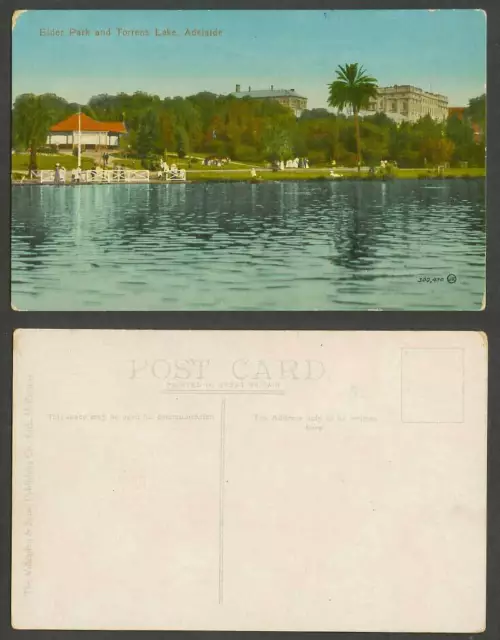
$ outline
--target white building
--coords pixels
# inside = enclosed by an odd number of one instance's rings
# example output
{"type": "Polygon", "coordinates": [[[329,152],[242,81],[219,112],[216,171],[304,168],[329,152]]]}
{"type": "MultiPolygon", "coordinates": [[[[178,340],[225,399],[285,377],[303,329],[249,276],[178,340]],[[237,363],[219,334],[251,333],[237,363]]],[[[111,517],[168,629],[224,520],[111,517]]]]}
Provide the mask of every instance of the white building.
{"type": "Polygon", "coordinates": [[[398,122],[406,121],[415,122],[420,118],[429,115],[435,120],[442,121],[448,117],[448,98],[444,95],[428,92],[410,85],[395,85],[391,87],[378,87],[378,97],[371,99],[368,109],[363,115],[371,115],[375,113],[384,113],[398,122]]]}
{"type": "Polygon", "coordinates": [[[71,148],[79,143],[79,130],[81,135],[80,145],[90,148],[113,148],[118,147],[120,136],[127,133],[124,122],[99,122],[82,113],[83,114],[75,114],[51,127],[47,140],[47,144],[71,148]]]}

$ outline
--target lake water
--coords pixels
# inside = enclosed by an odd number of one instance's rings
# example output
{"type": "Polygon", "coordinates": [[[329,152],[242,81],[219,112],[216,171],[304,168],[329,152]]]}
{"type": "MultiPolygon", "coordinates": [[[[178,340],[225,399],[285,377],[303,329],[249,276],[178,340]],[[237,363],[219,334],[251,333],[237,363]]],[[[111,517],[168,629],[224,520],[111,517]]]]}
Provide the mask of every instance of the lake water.
{"type": "Polygon", "coordinates": [[[333,310],[387,309],[394,310],[480,310],[485,286],[485,185],[483,180],[456,180],[442,181],[398,180],[391,182],[303,182],[230,183],[46,186],[14,186],[12,190],[12,299],[15,307],[24,310],[333,310]]]}

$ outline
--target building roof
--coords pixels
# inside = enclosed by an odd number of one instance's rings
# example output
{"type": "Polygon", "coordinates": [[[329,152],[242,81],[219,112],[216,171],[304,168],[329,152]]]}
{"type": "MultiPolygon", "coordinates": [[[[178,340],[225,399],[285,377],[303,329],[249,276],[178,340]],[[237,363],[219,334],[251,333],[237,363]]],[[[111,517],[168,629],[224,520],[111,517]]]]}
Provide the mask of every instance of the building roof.
{"type": "MultiPolygon", "coordinates": [[[[82,113],[80,117],[80,121],[81,131],[96,131],[103,132],[103,131],[119,133],[126,133],[126,130],[124,122],[103,122],[97,121],[82,113]]],[[[55,132],[78,131],[79,127],[79,118],[78,114],[73,114],[73,115],[62,121],[52,126],[49,130],[55,132]]]]}
{"type": "Polygon", "coordinates": [[[245,97],[256,98],[256,99],[261,98],[261,99],[279,97],[296,97],[306,99],[306,97],[297,93],[294,89],[266,89],[264,90],[256,90],[233,92],[231,95],[235,97],[241,98],[245,97]]]}

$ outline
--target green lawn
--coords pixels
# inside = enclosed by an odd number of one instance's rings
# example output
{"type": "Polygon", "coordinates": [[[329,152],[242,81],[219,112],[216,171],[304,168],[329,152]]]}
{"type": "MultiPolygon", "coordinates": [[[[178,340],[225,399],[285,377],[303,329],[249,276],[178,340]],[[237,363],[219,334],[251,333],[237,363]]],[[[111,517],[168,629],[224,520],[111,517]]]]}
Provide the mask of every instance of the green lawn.
{"type": "MultiPolygon", "coordinates": [[[[465,169],[461,168],[450,168],[444,170],[444,176],[467,177],[485,177],[486,173],[486,168],[469,168],[465,169]]],[[[419,168],[415,169],[396,169],[396,177],[401,178],[415,178],[427,176],[431,177],[437,175],[436,171],[423,168],[419,168]]]]}
{"type": "MultiPolygon", "coordinates": [[[[252,165],[247,166],[232,162],[222,167],[206,167],[200,162],[195,163],[189,169],[187,160],[178,158],[174,155],[168,155],[169,164],[175,163],[180,168],[187,169],[187,180],[198,182],[223,180],[227,181],[251,181],[251,176],[250,172],[252,165]]],[[[263,181],[300,180],[331,180],[329,175],[331,168],[314,167],[306,170],[300,169],[279,171],[275,172],[254,164],[258,178],[263,181]]],[[[74,155],[63,154],[37,155],[38,169],[54,169],[57,161],[62,166],[69,170],[77,168],[77,159],[74,155]]],[[[394,170],[391,177],[399,179],[437,178],[437,171],[423,168],[394,170]]],[[[462,169],[458,168],[451,168],[444,171],[444,177],[470,178],[485,177],[485,168],[462,169]]],[[[340,174],[344,180],[380,180],[382,176],[370,174],[364,171],[360,173],[354,170],[345,170],[341,168],[335,168],[335,173],[340,174]]],[[[12,154],[12,173],[27,172],[30,154],[25,153],[12,154]]],[[[120,158],[115,156],[115,162],[109,166],[118,164],[130,169],[142,169],[141,160],[134,158],[120,158]]],[[[89,169],[93,167],[95,160],[82,156],[82,169],[89,169]]],[[[151,179],[155,180],[157,172],[151,172],[151,179]]]]}
{"type": "MultiPolygon", "coordinates": [[[[41,155],[37,154],[37,165],[39,170],[55,169],[56,162],[67,169],[72,169],[77,168],[77,157],[67,154],[41,155]]],[[[17,153],[11,155],[12,161],[12,171],[27,171],[29,164],[29,154],[25,153],[17,153]]],[[[82,156],[81,161],[82,169],[91,169],[95,163],[92,159],[82,156]]]]}
{"type": "MultiPolygon", "coordinates": [[[[247,181],[251,179],[250,169],[243,171],[227,171],[219,169],[214,171],[209,168],[198,169],[194,169],[187,171],[187,179],[197,181],[223,180],[242,181],[247,181]]],[[[269,170],[261,171],[256,167],[257,177],[265,181],[313,179],[324,178],[328,176],[328,172],[319,170],[297,171],[284,171],[274,172],[269,170]]]]}
{"type": "MultiPolygon", "coordinates": [[[[331,180],[328,169],[288,170],[275,172],[271,171],[262,171],[257,168],[257,176],[263,181],[298,180],[331,180]]],[[[216,171],[193,169],[187,172],[187,180],[200,181],[222,180],[235,181],[247,181],[251,179],[250,170],[233,172],[221,170],[216,171]]],[[[450,169],[445,171],[444,176],[472,178],[485,176],[485,169],[450,169]]],[[[397,170],[392,177],[396,179],[416,179],[422,177],[436,177],[436,173],[428,176],[425,170],[418,169],[412,170],[397,170]]],[[[358,173],[354,171],[344,172],[336,168],[335,173],[340,174],[344,180],[380,180],[383,178],[364,172],[358,173]]]]}

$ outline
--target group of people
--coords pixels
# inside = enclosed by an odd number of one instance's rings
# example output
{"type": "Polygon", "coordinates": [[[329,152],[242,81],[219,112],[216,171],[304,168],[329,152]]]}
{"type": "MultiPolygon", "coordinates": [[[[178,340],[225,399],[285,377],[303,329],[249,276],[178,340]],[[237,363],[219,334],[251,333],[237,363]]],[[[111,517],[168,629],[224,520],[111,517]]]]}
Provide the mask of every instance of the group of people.
{"type": "Polygon", "coordinates": [[[391,166],[395,168],[398,166],[396,161],[381,160],[380,165],[380,167],[384,169],[391,166]]]}
{"type": "MultiPolygon", "coordinates": [[[[76,183],[91,181],[95,178],[99,179],[103,179],[106,174],[104,173],[105,169],[99,166],[94,163],[91,169],[83,172],[81,168],[72,169],[71,174],[71,182],[76,183]]],[[[120,165],[114,165],[113,170],[113,181],[126,180],[125,168],[120,165]]]]}
{"type": "Polygon", "coordinates": [[[160,170],[157,174],[158,178],[168,180],[168,179],[181,180],[186,180],[186,171],[183,169],[179,169],[176,164],[172,164],[170,167],[166,161],[162,160],[160,163],[160,170]]]}
{"type": "Polygon", "coordinates": [[[71,181],[74,182],[81,182],[82,180],[82,172],[81,168],[77,168],[72,170],[71,175],[71,181]]]}
{"type": "Polygon", "coordinates": [[[384,173],[390,171],[394,168],[395,170],[398,166],[395,161],[381,160],[379,166],[377,167],[371,167],[369,171],[369,172],[373,174],[376,173],[384,173]]]}
{"type": "Polygon", "coordinates": [[[206,157],[203,162],[204,166],[214,166],[221,167],[225,165],[226,164],[230,163],[230,158],[226,157],[221,158],[215,157],[206,157]]]}
{"type": "MultiPolygon", "coordinates": [[[[56,163],[54,173],[54,182],[56,183],[65,182],[65,177],[66,169],[58,163],[56,163]]],[[[102,155],[102,168],[97,166],[96,162],[94,162],[91,172],[95,175],[101,170],[107,167],[109,160],[109,153],[105,152],[102,155]]],[[[71,182],[82,182],[84,178],[82,169],[79,167],[71,171],[71,182]]],[[[126,177],[123,169],[118,164],[113,167],[116,171],[122,169],[123,173],[123,179],[126,177]]]]}
{"type": "Polygon", "coordinates": [[[300,158],[296,157],[298,158],[286,160],[286,164],[283,160],[279,161],[274,161],[272,164],[272,169],[275,171],[289,169],[298,169],[296,168],[305,169],[309,169],[309,160],[306,158],[300,158]]]}

